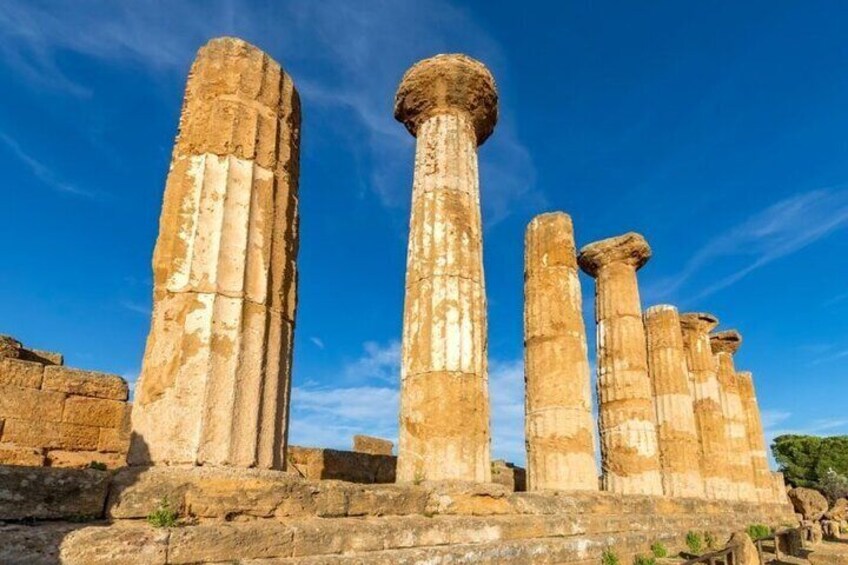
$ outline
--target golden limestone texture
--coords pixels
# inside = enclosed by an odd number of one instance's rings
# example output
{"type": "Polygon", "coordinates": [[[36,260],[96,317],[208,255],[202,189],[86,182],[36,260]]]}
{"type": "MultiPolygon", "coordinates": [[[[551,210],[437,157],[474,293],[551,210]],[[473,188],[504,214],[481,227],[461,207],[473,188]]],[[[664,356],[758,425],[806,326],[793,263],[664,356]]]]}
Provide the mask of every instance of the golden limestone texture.
{"type": "Polygon", "coordinates": [[[285,467],[292,344],[296,303],[296,258],[298,246],[297,200],[300,122],[299,98],[291,79],[263,52],[242,40],[220,37],[201,47],[189,73],[178,135],[167,180],[154,258],[154,308],[133,415],[133,440],[130,464],[189,464],[271,468],[285,467]]]}
{"type": "Polygon", "coordinates": [[[401,403],[397,478],[399,482],[447,479],[486,481],[490,479],[490,435],[487,372],[487,319],[482,257],[482,237],[477,148],[491,134],[497,119],[497,92],[493,77],[482,63],[462,55],[440,55],[419,62],[406,72],[396,94],[394,115],[417,138],[407,265],[403,329],[401,403]]]}
{"type": "Polygon", "coordinates": [[[733,329],[710,334],[711,348],[716,359],[721,405],[727,431],[729,460],[728,467],[732,484],[732,496],[739,500],[753,501],[758,500],[754,483],[754,473],[747,429],[747,420],[739,392],[733,358],[741,343],[741,335],[733,329]]]}
{"type": "Polygon", "coordinates": [[[658,305],[647,309],[644,314],[649,372],[654,395],[663,489],[666,496],[679,497],[703,497],[704,491],[700,465],[700,453],[687,365],[678,311],[675,307],[668,305],[658,305]]]}
{"type": "Polygon", "coordinates": [[[594,424],[591,409],[590,379],[585,328],[582,312],[582,298],[571,217],[563,213],[548,213],[536,217],[529,223],[525,238],[525,423],[527,454],[527,478],[529,490],[598,490],[598,484],[594,453],[594,424]]]}
{"type": "Polygon", "coordinates": [[[754,473],[754,483],[758,501],[763,502],[780,502],[774,495],[773,480],[768,465],[765,438],[751,372],[736,372],[737,384],[740,398],[746,419],[746,427],[751,460],[754,473]]]}
{"type": "Polygon", "coordinates": [[[709,334],[718,324],[718,319],[709,313],[685,313],[680,315],[681,329],[689,374],[694,413],[700,450],[701,471],[704,483],[705,497],[712,499],[731,499],[731,481],[728,468],[729,452],[727,432],[721,406],[716,361],[711,349],[709,334]]]}
{"type": "Polygon", "coordinates": [[[646,342],[636,272],[650,259],[651,249],[641,234],[629,233],[593,243],[582,248],[578,260],[580,267],[596,280],[597,359],[600,439],[604,490],[624,494],[662,494],[655,414],[647,365],[646,342]]]}

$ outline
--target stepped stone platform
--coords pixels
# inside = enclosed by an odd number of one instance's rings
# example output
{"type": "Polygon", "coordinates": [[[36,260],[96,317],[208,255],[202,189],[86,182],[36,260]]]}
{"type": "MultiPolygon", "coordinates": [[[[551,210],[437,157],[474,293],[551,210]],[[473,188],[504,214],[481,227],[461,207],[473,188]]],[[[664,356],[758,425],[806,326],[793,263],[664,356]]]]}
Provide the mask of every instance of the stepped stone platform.
{"type": "Polygon", "coordinates": [[[765,504],[616,494],[605,492],[512,492],[506,486],[489,483],[439,482],[412,484],[357,484],[331,480],[313,481],[282,471],[216,468],[125,468],[115,472],[27,467],[1,467],[0,472],[0,521],[0,563],[53,563],[84,564],[247,563],[262,564],[305,563],[596,563],[605,548],[613,547],[624,563],[657,541],[681,550],[688,530],[710,531],[721,544],[731,533],[755,522],[776,525],[794,523],[795,516],[789,504],[765,504]],[[178,527],[154,528],[146,520],[165,500],[179,515],[178,527]]]}

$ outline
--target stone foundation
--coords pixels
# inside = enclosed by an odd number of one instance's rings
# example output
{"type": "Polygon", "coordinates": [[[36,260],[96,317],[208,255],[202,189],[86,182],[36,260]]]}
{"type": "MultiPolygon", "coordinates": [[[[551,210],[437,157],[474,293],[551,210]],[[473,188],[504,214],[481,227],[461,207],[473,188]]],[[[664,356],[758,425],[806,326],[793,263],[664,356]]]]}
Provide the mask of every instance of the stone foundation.
{"type": "Polygon", "coordinates": [[[62,354],[27,349],[11,337],[1,336],[3,346],[0,352],[0,464],[11,465],[69,467],[86,467],[95,462],[114,468],[124,465],[130,437],[128,393],[127,383],[119,376],[64,367],[62,354]]]}
{"type": "MultiPolygon", "coordinates": [[[[731,532],[755,522],[778,525],[795,521],[791,505],[667,498],[598,492],[568,493],[513,493],[500,485],[451,482],[410,485],[359,485],[335,481],[310,481],[282,471],[215,468],[126,468],[114,474],[108,491],[87,490],[105,509],[104,520],[93,523],[37,522],[33,525],[9,524],[0,527],[0,563],[46,563],[58,556],[66,564],[131,563],[323,563],[573,563],[596,562],[605,548],[612,547],[625,564],[637,553],[647,553],[652,542],[661,541],[671,549],[683,549],[688,530],[709,531],[723,544],[731,532]],[[166,498],[180,516],[180,527],[158,529],[147,524],[146,519],[166,498]]],[[[106,472],[7,467],[0,474],[0,519],[21,519],[9,497],[27,480],[49,485],[48,475],[62,473],[63,490],[92,482],[90,475],[108,477],[106,472]]],[[[89,499],[85,505],[37,509],[31,518],[76,519],[98,503],[89,499]]]]}

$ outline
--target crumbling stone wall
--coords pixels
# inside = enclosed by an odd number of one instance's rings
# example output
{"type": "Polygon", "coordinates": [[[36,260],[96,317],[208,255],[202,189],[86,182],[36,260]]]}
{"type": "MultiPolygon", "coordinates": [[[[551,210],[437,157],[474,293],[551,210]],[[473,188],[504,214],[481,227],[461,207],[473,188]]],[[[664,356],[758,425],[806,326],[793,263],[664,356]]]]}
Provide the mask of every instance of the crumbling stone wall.
{"type": "Polygon", "coordinates": [[[128,393],[128,384],[119,376],[65,367],[61,354],[28,349],[12,338],[0,335],[0,465],[13,465],[67,467],[85,467],[96,461],[114,469],[125,464],[130,435],[128,393]]]}

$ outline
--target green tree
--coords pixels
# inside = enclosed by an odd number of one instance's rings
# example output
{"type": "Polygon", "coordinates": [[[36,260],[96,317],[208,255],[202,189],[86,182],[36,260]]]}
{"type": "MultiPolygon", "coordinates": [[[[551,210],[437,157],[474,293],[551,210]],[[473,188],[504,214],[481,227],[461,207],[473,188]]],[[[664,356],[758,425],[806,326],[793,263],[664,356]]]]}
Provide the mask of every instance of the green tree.
{"type": "Polygon", "coordinates": [[[776,437],[771,446],[775,458],[785,476],[786,480],[792,485],[813,488],[822,488],[820,482],[830,470],[842,476],[848,475],[848,436],[840,436],[824,437],[801,435],[784,435],[776,437]]]}

